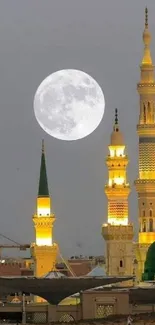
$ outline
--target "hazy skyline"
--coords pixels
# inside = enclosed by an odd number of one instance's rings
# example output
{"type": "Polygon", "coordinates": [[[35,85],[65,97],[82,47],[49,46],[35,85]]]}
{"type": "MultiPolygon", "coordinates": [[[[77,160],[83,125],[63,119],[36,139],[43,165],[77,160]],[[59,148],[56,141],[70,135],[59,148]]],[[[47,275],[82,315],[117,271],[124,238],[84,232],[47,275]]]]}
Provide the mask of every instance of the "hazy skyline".
{"type": "Polygon", "coordinates": [[[45,139],[46,158],[50,192],[53,200],[53,208],[57,218],[54,229],[54,237],[59,244],[62,255],[81,254],[104,254],[105,243],[101,235],[101,226],[107,217],[107,201],[104,194],[104,186],[108,178],[108,172],[105,164],[114,118],[114,109],[118,107],[120,127],[124,135],[130,161],[128,171],[128,179],[132,188],[132,193],[130,197],[130,220],[135,222],[136,226],[138,217],[137,198],[133,183],[138,174],[138,138],[136,132],[139,110],[139,100],[136,87],[140,77],[140,71],[139,67],[143,52],[142,34],[144,27],[144,11],[147,4],[149,13],[149,26],[152,36],[152,56],[155,63],[155,0],[146,1],[102,0],[43,0],[29,0],[25,1],[17,0],[1,0],[0,5],[0,149],[0,205],[1,209],[0,224],[0,232],[18,242],[25,243],[33,241],[34,237],[32,218],[35,208],[38,186],[41,152],[41,139],[45,139]],[[106,104],[104,118],[97,130],[87,138],[74,142],[66,142],[57,140],[45,134],[36,121],[33,110],[33,99],[36,89],[44,78],[53,72],[66,68],[82,70],[95,78],[103,90],[106,104]]]}

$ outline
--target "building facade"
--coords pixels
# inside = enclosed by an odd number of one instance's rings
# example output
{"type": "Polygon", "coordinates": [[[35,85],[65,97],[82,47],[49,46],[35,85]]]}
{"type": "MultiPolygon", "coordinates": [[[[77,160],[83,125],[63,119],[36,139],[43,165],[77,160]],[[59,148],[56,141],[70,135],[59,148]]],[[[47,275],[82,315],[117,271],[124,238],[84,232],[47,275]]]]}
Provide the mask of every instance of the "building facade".
{"type": "Polygon", "coordinates": [[[129,223],[128,216],[128,198],[130,191],[130,187],[127,181],[126,169],[129,161],[127,156],[125,153],[125,146],[123,136],[119,128],[117,110],[116,108],[115,113],[115,121],[112,134],[111,135],[111,141],[109,147],[109,154],[106,160],[106,165],[107,163],[109,177],[108,182],[105,187],[105,193],[107,197],[108,201],[108,214],[107,223],[102,225],[102,234],[106,242],[106,271],[109,276],[122,275],[133,275],[133,224],[129,223]]]}

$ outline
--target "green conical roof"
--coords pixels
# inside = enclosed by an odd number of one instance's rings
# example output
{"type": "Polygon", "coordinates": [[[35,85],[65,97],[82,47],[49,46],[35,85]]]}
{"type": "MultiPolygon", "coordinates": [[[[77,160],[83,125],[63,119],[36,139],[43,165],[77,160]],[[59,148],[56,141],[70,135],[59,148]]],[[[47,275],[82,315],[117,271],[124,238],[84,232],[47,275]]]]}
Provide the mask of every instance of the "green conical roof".
{"type": "Polygon", "coordinates": [[[46,166],[45,156],[44,145],[44,140],[42,140],[42,149],[41,162],[40,173],[39,188],[38,193],[38,197],[49,197],[48,183],[47,179],[46,166]]]}
{"type": "Polygon", "coordinates": [[[150,246],[147,252],[145,264],[144,268],[144,272],[142,276],[142,280],[145,281],[150,281],[155,279],[155,242],[153,242],[150,246]]]}

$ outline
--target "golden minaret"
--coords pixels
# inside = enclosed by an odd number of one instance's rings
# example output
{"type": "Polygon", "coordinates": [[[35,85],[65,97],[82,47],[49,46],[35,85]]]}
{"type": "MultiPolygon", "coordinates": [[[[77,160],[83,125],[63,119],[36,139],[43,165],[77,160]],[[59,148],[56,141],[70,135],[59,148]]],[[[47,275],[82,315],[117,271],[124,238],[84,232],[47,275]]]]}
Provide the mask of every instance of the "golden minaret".
{"type": "Polygon", "coordinates": [[[138,93],[140,98],[140,107],[139,122],[137,126],[137,131],[139,138],[139,173],[138,178],[135,182],[135,185],[138,196],[138,207],[139,211],[138,215],[139,225],[139,234],[138,243],[136,246],[136,255],[138,263],[139,275],[140,279],[142,274],[147,251],[150,244],[155,241],[155,90],[154,67],[152,61],[150,49],[151,35],[149,31],[148,24],[148,11],[146,7],[145,12],[145,26],[143,34],[144,52],[140,68],[141,72],[141,76],[140,81],[137,86],[138,93]]]}
{"type": "Polygon", "coordinates": [[[123,136],[119,128],[118,119],[117,108],[115,111],[115,121],[112,134],[111,135],[111,141],[109,147],[109,154],[106,160],[106,164],[108,168],[108,172],[109,176],[108,184],[105,185],[105,193],[107,197],[108,201],[108,218],[107,223],[102,225],[102,234],[106,242],[106,266],[108,276],[123,275],[133,275],[133,225],[129,223],[128,216],[128,197],[130,193],[130,187],[127,181],[127,171],[126,171],[128,163],[129,162],[128,157],[125,153],[125,146],[123,136]]]}
{"type": "Polygon", "coordinates": [[[52,201],[49,195],[47,176],[46,169],[45,152],[44,145],[44,141],[42,141],[42,148],[41,161],[40,174],[39,187],[36,208],[36,213],[33,217],[33,220],[35,232],[35,243],[31,244],[32,255],[34,262],[34,275],[37,277],[41,277],[50,271],[55,269],[56,261],[57,257],[58,247],[53,241],[53,224],[55,220],[55,216],[52,210],[52,201]]]}

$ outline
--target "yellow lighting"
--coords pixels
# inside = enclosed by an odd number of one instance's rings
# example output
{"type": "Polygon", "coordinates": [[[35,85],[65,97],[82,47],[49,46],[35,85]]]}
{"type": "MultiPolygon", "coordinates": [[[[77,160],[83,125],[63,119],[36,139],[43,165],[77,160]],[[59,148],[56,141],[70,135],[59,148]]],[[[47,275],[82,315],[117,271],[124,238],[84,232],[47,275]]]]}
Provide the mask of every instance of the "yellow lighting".
{"type": "Polygon", "coordinates": [[[37,200],[37,213],[38,217],[45,216],[50,216],[51,212],[51,202],[49,197],[38,197],[37,200]]]}
{"type": "MultiPolygon", "coordinates": [[[[123,177],[114,177],[112,180],[110,177],[108,184],[109,182],[109,185],[110,187],[115,184],[118,185],[126,184],[125,183],[125,178],[123,177]]],[[[128,185],[127,183],[126,185],[128,185]]]]}
{"type": "Polygon", "coordinates": [[[140,179],[155,179],[155,171],[144,171],[140,170],[140,179]]]}
{"type": "Polygon", "coordinates": [[[120,147],[114,146],[116,147],[109,146],[110,156],[111,157],[124,157],[125,155],[124,156],[124,151],[125,147],[124,146],[120,147]]]}
{"type": "Polygon", "coordinates": [[[116,149],[116,155],[117,157],[124,156],[124,148],[125,147],[116,149]]]}
{"type": "Polygon", "coordinates": [[[115,178],[114,179],[114,183],[118,185],[122,185],[125,181],[123,177],[117,177],[115,178]]]}
{"type": "Polygon", "coordinates": [[[109,149],[110,151],[110,156],[113,157],[115,156],[115,150],[113,149],[109,149]]]}
{"type": "Polygon", "coordinates": [[[41,246],[52,246],[52,238],[36,238],[36,245],[41,246]]]}
{"type": "Polygon", "coordinates": [[[50,216],[50,208],[42,207],[37,207],[37,213],[38,217],[46,216],[50,216]]]}
{"type": "Polygon", "coordinates": [[[112,225],[128,225],[128,217],[118,218],[113,218],[115,217],[111,218],[108,218],[108,223],[112,225]]]}
{"type": "Polygon", "coordinates": [[[144,233],[143,231],[143,233],[139,233],[139,243],[142,244],[152,244],[155,240],[155,233],[151,232],[144,233]]]}
{"type": "Polygon", "coordinates": [[[112,179],[109,179],[109,186],[112,186],[112,179]]]}

